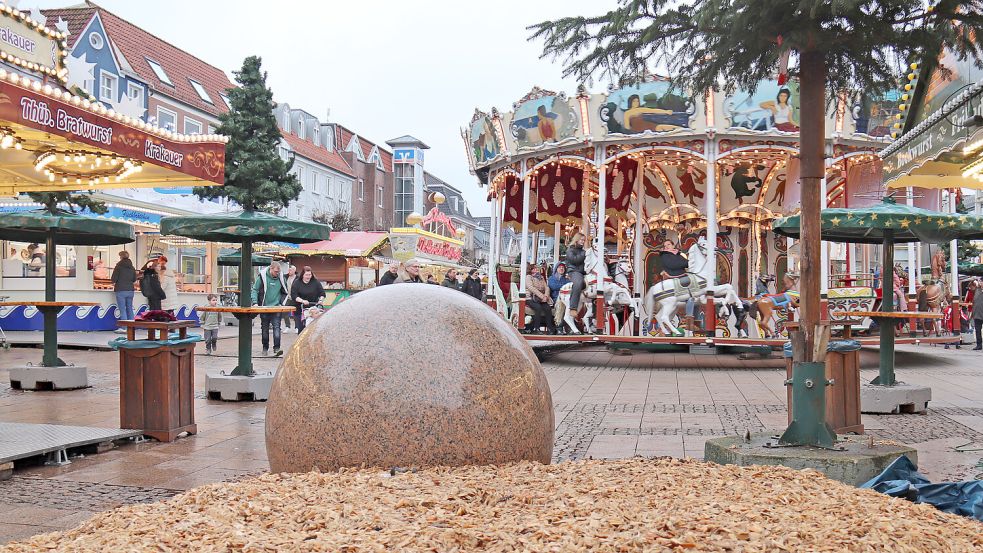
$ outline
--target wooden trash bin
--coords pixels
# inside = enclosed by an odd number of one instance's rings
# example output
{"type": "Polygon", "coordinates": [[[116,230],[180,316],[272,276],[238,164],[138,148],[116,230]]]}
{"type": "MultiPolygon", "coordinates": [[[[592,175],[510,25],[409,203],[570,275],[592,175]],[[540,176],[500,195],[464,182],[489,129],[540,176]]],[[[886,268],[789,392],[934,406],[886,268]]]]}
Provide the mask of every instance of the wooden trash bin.
{"type": "MultiPolygon", "coordinates": [[[[826,387],[826,420],[837,434],[864,434],[864,428],[861,420],[860,401],[860,343],[852,340],[830,341],[825,361],[826,369],[826,379],[834,379],[834,385],[826,387]]],[[[788,344],[785,349],[787,379],[791,379],[793,362],[788,344]]],[[[788,419],[791,424],[792,412],[792,387],[787,386],[788,419]]]]}
{"type": "Polygon", "coordinates": [[[171,442],[181,433],[195,434],[197,430],[194,420],[194,350],[196,338],[188,339],[187,328],[196,324],[192,321],[157,322],[147,321],[118,321],[119,326],[127,328],[126,341],[116,341],[115,346],[120,350],[120,427],[126,429],[140,429],[145,435],[163,442],[171,442]],[[148,330],[148,339],[137,341],[135,334],[138,329],[148,330]],[[168,340],[169,334],[176,329],[179,333],[178,339],[168,340]]]}

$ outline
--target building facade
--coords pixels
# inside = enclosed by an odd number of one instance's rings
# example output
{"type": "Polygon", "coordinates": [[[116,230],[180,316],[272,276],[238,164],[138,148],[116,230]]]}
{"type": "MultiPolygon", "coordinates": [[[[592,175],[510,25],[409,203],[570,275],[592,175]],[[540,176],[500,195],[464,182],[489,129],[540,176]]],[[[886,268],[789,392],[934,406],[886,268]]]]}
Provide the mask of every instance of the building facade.
{"type": "Polygon", "coordinates": [[[314,116],[303,110],[291,108],[287,103],[277,104],[274,112],[283,137],[279,149],[280,156],[286,160],[293,159],[292,172],[303,186],[300,196],[283,211],[282,215],[295,219],[310,221],[316,216],[328,216],[338,213],[352,213],[352,188],[355,181],[355,174],[352,168],[338,152],[331,127],[322,123],[314,116]]]}
{"type": "Polygon", "coordinates": [[[353,171],[354,177],[350,191],[351,202],[349,211],[353,217],[359,220],[362,230],[383,231],[394,226],[394,191],[393,158],[392,153],[376,144],[367,140],[343,125],[333,123],[326,125],[333,136],[338,152],[353,171]]]}
{"type": "Polygon", "coordinates": [[[386,142],[393,150],[394,194],[395,193],[393,226],[399,227],[411,226],[406,224],[406,217],[412,213],[424,214],[424,206],[425,192],[424,153],[429,147],[420,140],[409,135],[405,135],[386,142]]]}

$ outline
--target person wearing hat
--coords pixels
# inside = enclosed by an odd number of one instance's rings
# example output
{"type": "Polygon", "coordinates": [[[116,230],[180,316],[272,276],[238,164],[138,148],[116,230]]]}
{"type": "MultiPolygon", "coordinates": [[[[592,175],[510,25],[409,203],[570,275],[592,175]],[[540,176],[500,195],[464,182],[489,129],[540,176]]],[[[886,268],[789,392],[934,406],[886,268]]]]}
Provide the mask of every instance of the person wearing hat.
{"type": "Polygon", "coordinates": [[[478,269],[471,269],[465,279],[461,290],[471,296],[480,301],[483,301],[482,284],[478,273],[478,269]]]}

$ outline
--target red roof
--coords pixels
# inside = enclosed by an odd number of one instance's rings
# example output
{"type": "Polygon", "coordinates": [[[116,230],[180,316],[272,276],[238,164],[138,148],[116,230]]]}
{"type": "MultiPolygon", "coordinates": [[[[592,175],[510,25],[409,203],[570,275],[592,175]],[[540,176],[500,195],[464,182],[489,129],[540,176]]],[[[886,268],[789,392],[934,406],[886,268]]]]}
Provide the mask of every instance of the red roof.
{"type": "Polygon", "coordinates": [[[298,155],[336,170],[346,175],[354,177],[354,172],[342,156],[335,151],[314,144],[298,137],[297,135],[281,130],[281,134],[292,149],[298,155]]]}
{"type": "Polygon", "coordinates": [[[228,112],[228,107],[219,95],[234,86],[225,73],[220,69],[207,63],[106,10],[90,2],[77,7],[42,10],[53,26],[59,17],[63,18],[69,25],[71,48],[81,37],[81,33],[97,11],[109,38],[138,76],[160,95],[175,99],[213,115],[228,112]],[[148,63],[147,57],[159,63],[173,84],[169,85],[160,81],[148,63]],[[207,102],[201,98],[188,80],[192,79],[202,85],[213,103],[207,102]]]}
{"type": "Polygon", "coordinates": [[[310,251],[312,255],[318,254],[325,255],[335,255],[353,257],[364,257],[370,255],[372,251],[381,246],[388,237],[388,233],[382,232],[348,231],[331,231],[329,240],[300,245],[300,249],[310,251]]]}
{"type": "MultiPolygon", "coordinates": [[[[349,129],[339,124],[334,124],[338,130],[336,138],[338,149],[345,151],[355,134],[349,129]]],[[[358,135],[358,147],[360,148],[362,159],[368,161],[369,155],[376,144],[363,138],[358,135]]],[[[392,153],[380,145],[378,148],[385,172],[392,172],[392,153]]]]}

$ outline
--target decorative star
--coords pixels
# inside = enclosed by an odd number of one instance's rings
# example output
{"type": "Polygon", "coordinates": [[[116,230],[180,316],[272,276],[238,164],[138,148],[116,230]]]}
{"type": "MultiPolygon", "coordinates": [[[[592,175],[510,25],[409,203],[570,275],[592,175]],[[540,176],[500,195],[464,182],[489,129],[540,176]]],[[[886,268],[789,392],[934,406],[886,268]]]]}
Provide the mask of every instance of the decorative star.
{"type": "Polygon", "coordinates": [[[872,215],[871,213],[871,221],[876,221],[878,217],[878,215],[877,213],[873,213],[872,215]]]}
{"type": "Polygon", "coordinates": [[[65,65],[68,70],[68,82],[70,86],[77,86],[83,89],[85,88],[85,82],[94,79],[94,73],[95,63],[88,62],[86,54],[84,52],[77,56],[70,55],[65,57],[65,65]]]}
{"type": "Polygon", "coordinates": [[[858,226],[862,226],[865,224],[862,218],[863,217],[859,217],[856,223],[858,226]]]}
{"type": "Polygon", "coordinates": [[[69,33],[68,27],[68,23],[63,18],[59,17],[55,25],[55,29],[67,36],[69,33]]]}
{"type": "Polygon", "coordinates": [[[952,227],[953,227],[957,226],[957,221],[955,220],[950,220],[949,222],[949,226],[952,227]]]}
{"type": "Polygon", "coordinates": [[[921,225],[922,219],[921,217],[917,217],[914,222],[915,222],[916,225],[921,225]]]}
{"type": "Polygon", "coordinates": [[[911,222],[908,218],[905,218],[899,221],[901,228],[906,229],[908,228],[911,222]]]}
{"type": "Polygon", "coordinates": [[[965,215],[961,215],[963,216],[959,217],[959,222],[963,224],[964,224],[968,221],[968,217],[965,215]]]}
{"type": "Polygon", "coordinates": [[[36,6],[31,9],[30,13],[31,19],[43,26],[46,25],[47,17],[43,15],[40,9],[36,6]]]}
{"type": "Polygon", "coordinates": [[[831,219],[830,220],[834,227],[835,226],[839,226],[841,221],[842,220],[838,217],[835,217],[831,219]]]}
{"type": "Polygon", "coordinates": [[[945,219],[939,218],[937,222],[938,222],[939,229],[940,228],[944,228],[946,225],[945,219]]]}

